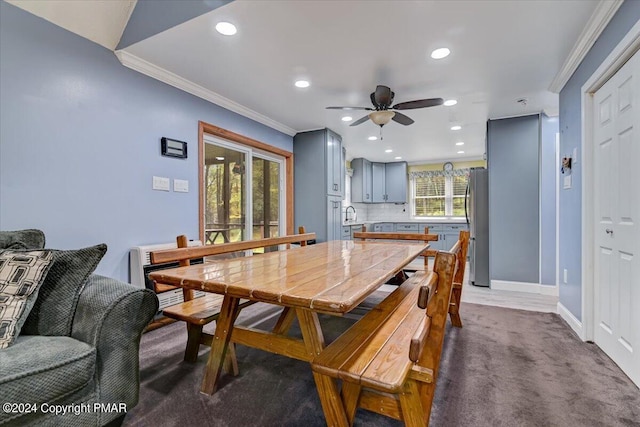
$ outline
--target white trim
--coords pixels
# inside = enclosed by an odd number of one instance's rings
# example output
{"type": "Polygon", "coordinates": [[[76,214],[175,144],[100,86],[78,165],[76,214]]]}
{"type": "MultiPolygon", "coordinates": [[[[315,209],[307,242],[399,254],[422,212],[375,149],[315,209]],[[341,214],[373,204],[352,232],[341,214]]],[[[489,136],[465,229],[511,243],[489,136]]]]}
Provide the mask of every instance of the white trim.
{"type": "Polygon", "coordinates": [[[581,88],[581,127],[583,139],[581,144],[582,150],[581,158],[582,166],[582,204],[581,208],[582,224],[582,246],[581,250],[582,268],[582,284],[581,288],[582,300],[581,308],[584,333],[584,340],[593,340],[595,327],[594,304],[594,261],[595,239],[593,227],[594,217],[594,207],[593,190],[595,185],[593,173],[594,163],[593,152],[594,138],[592,125],[593,121],[593,93],[603,85],[640,47],[640,22],[637,22],[606,58],[581,88]]]}
{"type": "Polygon", "coordinates": [[[590,18],[560,70],[551,83],[549,87],[550,92],[559,93],[574,73],[609,22],[622,4],[624,0],[612,0],[608,1],[600,1],[590,18]]]}
{"type": "Polygon", "coordinates": [[[555,234],[556,238],[555,247],[555,253],[556,257],[555,262],[555,269],[556,273],[555,278],[555,283],[559,291],[560,281],[560,231],[560,173],[560,134],[558,131],[556,134],[554,149],[555,149],[555,200],[556,204],[555,219],[555,234]]]}
{"type": "Polygon", "coordinates": [[[122,64],[127,67],[160,81],[215,104],[279,131],[284,133],[290,136],[294,136],[298,131],[246,107],[199,85],[196,84],[178,75],[142,59],[123,50],[119,50],[114,53],[122,64]]]}
{"type": "Polygon", "coordinates": [[[557,304],[557,313],[560,317],[566,321],[571,328],[578,336],[578,337],[584,341],[586,341],[584,337],[584,331],[582,322],[575,317],[564,305],[559,302],[557,304]]]}
{"type": "Polygon", "coordinates": [[[538,283],[522,282],[495,280],[490,280],[490,288],[496,290],[519,292],[554,296],[558,296],[558,286],[543,285],[538,283]]]}

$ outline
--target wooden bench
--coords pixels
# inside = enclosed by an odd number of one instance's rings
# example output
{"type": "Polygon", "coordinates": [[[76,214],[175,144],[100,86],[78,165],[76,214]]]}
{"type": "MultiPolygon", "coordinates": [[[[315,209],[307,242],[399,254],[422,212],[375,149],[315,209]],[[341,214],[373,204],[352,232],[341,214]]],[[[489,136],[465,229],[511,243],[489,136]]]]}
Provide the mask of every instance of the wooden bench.
{"type": "MultiPolygon", "coordinates": [[[[464,282],[464,278],[470,235],[470,231],[462,230],[459,234],[459,240],[461,243],[461,250],[456,254],[458,265],[454,279],[453,286],[453,293],[449,310],[450,318],[453,326],[458,327],[462,327],[462,322],[459,313],[461,302],[462,289],[464,282]]],[[[427,251],[425,259],[435,257],[435,251],[427,251]]],[[[428,228],[425,228],[425,233],[428,233],[428,228]]],[[[428,264],[425,261],[425,266],[428,264]]]]}
{"type": "MultiPolygon", "coordinates": [[[[438,240],[438,235],[428,234],[428,228],[425,228],[425,234],[398,232],[368,232],[365,225],[362,228],[362,232],[355,232],[353,236],[355,239],[370,240],[375,240],[379,239],[384,240],[407,241],[413,241],[411,242],[421,241],[426,243],[438,240]]],[[[408,279],[407,272],[417,271],[411,268],[405,268],[394,277],[387,282],[388,283],[394,285],[398,285],[408,279]]],[[[427,270],[428,256],[432,256],[436,253],[427,248],[421,255],[424,259],[424,267],[420,270],[427,270]]]]}
{"type": "MultiPolygon", "coordinates": [[[[200,345],[211,345],[213,335],[203,332],[203,326],[218,319],[223,299],[222,295],[208,293],[199,298],[194,298],[192,290],[183,289],[184,302],[164,308],[163,313],[166,317],[186,322],[188,337],[185,351],[184,360],[190,362],[196,362],[200,345]]],[[[226,254],[241,253],[247,250],[266,248],[283,244],[298,243],[302,246],[306,246],[308,240],[316,239],[315,233],[305,233],[304,227],[300,227],[300,234],[295,235],[238,242],[194,247],[187,247],[187,237],[183,235],[177,238],[178,248],[151,252],[151,264],[159,264],[173,262],[179,262],[180,266],[189,266],[191,259],[207,257],[226,254]]],[[[233,346],[229,346],[229,353],[225,365],[226,372],[237,374],[237,366],[233,346]]],[[[285,310],[281,315],[277,327],[286,332],[294,317],[285,310]]],[[[242,300],[240,306],[242,308],[254,303],[248,300],[242,300]]],[[[156,284],[156,287],[168,285],[156,284]]]]}
{"type": "MultiPolygon", "coordinates": [[[[317,373],[342,380],[342,400],[348,422],[352,425],[358,407],[382,414],[403,421],[408,426],[424,426],[428,425],[435,388],[454,276],[457,263],[456,256],[461,250],[462,242],[458,241],[451,252],[437,252],[433,271],[418,271],[331,344],[312,361],[312,369],[317,373]]],[[[320,399],[325,402],[333,397],[322,390],[320,399]]]]}
{"type": "MultiPolygon", "coordinates": [[[[449,312],[452,324],[456,327],[462,327],[462,322],[459,314],[466,262],[470,235],[469,231],[464,230],[459,233],[459,240],[461,243],[461,249],[456,255],[459,266],[454,277],[453,290],[453,294],[450,306],[449,312]]],[[[438,240],[438,235],[429,234],[429,227],[425,228],[424,234],[406,233],[391,233],[369,232],[363,227],[364,232],[360,233],[358,232],[354,233],[354,238],[369,239],[419,240],[427,242],[438,240]]],[[[428,270],[428,259],[435,257],[437,251],[429,249],[422,253],[424,260],[424,269],[415,269],[414,271],[419,271],[428,270]]],[[[405,269],[405,271],[412,271],[411,269],[405,269]]],[[[401,281],[407,278],[405,277],[400,279],[401,281]]]]}

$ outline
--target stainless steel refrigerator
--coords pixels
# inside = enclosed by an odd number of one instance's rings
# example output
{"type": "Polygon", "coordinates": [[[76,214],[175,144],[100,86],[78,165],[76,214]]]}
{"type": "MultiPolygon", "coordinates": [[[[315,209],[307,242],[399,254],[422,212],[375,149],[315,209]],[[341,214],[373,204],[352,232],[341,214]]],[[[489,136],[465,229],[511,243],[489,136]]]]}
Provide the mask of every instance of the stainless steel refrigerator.
{"type": "Polygon", "coordinates": [[[488,171],[484,168],[471,168],[465,201],[465,213],[470,232],[469,253],[469,282],[473,285],[486,287],[490,286],[489,273],[489,244],[488,171]]]}

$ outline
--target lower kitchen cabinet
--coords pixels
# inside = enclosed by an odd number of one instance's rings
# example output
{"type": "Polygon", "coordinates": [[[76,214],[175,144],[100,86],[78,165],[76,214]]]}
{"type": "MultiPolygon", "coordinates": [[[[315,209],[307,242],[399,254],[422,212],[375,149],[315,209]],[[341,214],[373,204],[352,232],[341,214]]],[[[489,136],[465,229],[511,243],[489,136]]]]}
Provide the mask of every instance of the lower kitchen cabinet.
{"type": "Polygon", "coordinates": [[[349,226],[343,226],[342,229],[342,240],[350,240],[351,238],[351,227],[349,226]]]}
{"type": "MultiPolygon", "coordinates": [[[[326,240],[321,238],[321,241],[341,240],[342,238],[342,198],[341,196],[327,196],[327,217],[326,240]]],[[[308,231],[314,231],[313,229],[308,231]]]]}

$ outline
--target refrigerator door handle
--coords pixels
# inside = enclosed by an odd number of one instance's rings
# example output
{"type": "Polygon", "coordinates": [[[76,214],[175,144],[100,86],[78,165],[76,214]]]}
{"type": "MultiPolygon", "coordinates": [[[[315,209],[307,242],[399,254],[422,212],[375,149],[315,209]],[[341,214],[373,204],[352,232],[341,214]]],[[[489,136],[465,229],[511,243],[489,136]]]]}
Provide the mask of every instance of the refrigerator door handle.
{"type": "Polygon", "coordinates": [[[467,186],[466,186],[464,203],[465,215],[467,225],[471,224],[470,223],[468,213],[468,201],[470,190],[470,185],[468,180],[467,185],[467,186]]]}

